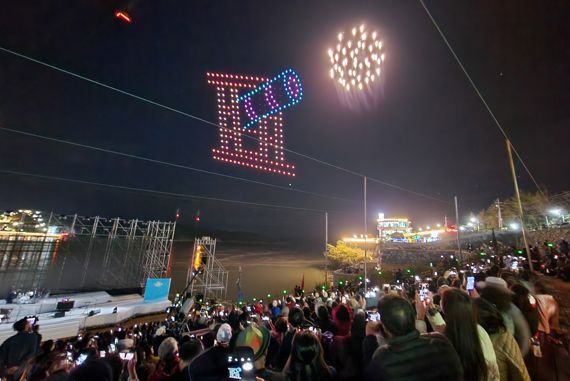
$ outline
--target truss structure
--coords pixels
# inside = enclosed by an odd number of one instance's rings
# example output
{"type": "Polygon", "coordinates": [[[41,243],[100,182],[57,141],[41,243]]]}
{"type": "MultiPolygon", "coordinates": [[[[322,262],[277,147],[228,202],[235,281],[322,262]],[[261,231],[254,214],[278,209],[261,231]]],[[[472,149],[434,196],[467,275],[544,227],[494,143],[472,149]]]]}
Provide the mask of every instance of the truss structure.
{"type": "Polygon", "coordinates": [[[225,300],[227,296],[228,272],[219,260],[215,257],[216,245],[216,240],[209,237],[195,238],[192,258],[187,275],[187,284],[191,283],[190,287],[190,291],[193,296],[201,295],[206,300],[212,299],[219,300],[225,300]]]}
{"type": "Polygon", "coordinates": [[[74,215],[56,215],[51,213],[44,232],[30,232],[22,231],[0,232],[0,288],[7,289],[13,287],[24,290],[46,288],[52,291],[87,290],[105,290],[110,289],[143,287],[147,278],[168,276],[170,269],[170,259],[176,222],[129,220],[119,218],[85,217],[74,215]]]}

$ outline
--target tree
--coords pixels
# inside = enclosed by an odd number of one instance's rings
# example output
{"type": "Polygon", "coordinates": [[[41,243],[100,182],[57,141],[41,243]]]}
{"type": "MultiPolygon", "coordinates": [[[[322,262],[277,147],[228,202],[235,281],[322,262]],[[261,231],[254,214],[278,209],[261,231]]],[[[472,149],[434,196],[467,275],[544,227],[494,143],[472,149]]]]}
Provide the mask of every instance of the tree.
{"type": "MultiPolygon", "coordinates": [[[[549,206],[549,200],[548,195],[544,195],[538,192],[533,193],[529,192],[521,192],[521,203],[523,208],[525,227],[532,229],[538,229],[545,225],[549,206]]],[[[501,209],[503,224],[505,226],[510,222],[514,222],[519,221],[519,211],[517,198],[513,196],[507,200],[501,201],[501,209]]],[[[481,227],[487,229],[498,228],[498,208],[494,202],[487,208],[479,212],[478,217],[481,227]]]]}
{"type": "MultiPolygon", "coordinates": [[[[521,192],[521,202],[523,209],[525,227],[532,229],[538,229],[545,225],[548,211],[549,201],[548,196],[539,193],[521,192]]],[[[518,221],[519,215],[518,202],[514,196],[503,202],[504,207],[503,218],[506,221],[518,221]]]]}
{"type": "MultiPolygon", "coordinates": [[[[495,203],[485,209],[479,212],[477,216],[480,225],[480,229],[489,229],[493,228],[498,229],[498,209],[495,203]]],[[[502,219],[505,220],[504,213],[502,219]]]]}
{"type": "MultiPolygon", "coordinates": [[[[327,258],[334,266],[339,267],[344,267],[356,265],[364,262],[364,250],[360,248],[347,245],[343,240],[339,240],[336,245],[327,244],[327,258]]],[[[370,250],[368,253],[368,261],[371,262],[372,260],[372,253],[370,250]]]]}

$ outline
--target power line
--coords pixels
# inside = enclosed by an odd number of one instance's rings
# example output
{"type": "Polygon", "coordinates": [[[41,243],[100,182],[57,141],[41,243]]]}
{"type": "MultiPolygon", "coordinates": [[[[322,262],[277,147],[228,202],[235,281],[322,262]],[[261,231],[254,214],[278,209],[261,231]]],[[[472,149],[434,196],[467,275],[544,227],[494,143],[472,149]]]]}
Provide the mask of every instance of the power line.
{"type": "Polygon", "coordinates": [[[48,180],[60,181],[88,185],[103,187],[126,191],[133,191],[171,197],[180,198],[185,198],[221,202],[260,207],[294,210],[312,212],[325,213],[325,210],[289,206],[284,205],[260,203],[212,197],[190,194],[177,193],[157,190],[144,188],[124,186],[77,179],[53,176],[17,171],[2,169],[0,169],[0,173],[20,176],[31,177],[48,180]]]}
{"type": "MultiPolygon", "coordinates": [[[[11,54],[24,59],[52,69],[71,76],[91,83],[119,93],[164,109],[218,128],[231,131],[228,128],[202,118],[177,109],[118,88],[87,77],[53,65],[48,63],[0,46],[0,51],[11,54]]],[[[344,172],[359,177],[366,177],[371,180],[383,185],[418,196],[445,203],[449,203],[448,201],[442,200],[429,195],[411,190],[356,172],[325,161],[287,148],[283,148],[284,151],[288,152],[312,161],[344,172]]],[[[247,138],[260,142],[260,139],[249,135],[241,135],[247,138]]]]}
{"type": "Polygon", "coordinates": [[[133,159],[141,160],[157,164],[193,171],[210,175],[218,176],[229,179],[241,181],[274,188],[306,194],[319,197],[329,198],[351,202],[359,202],[359,201],[308,191],[296,188],[292,188],[258,181],[206,170],[165,161],[108,149],[91,145],[88,145],[67,140],[47,136],[0,126],[0,130],[7,132],[13,133],[59,143],[66,144],[77,147],[94,150],[133,159]]]}
{"type": "Polygon", "coordinates": [[[524,168],[530,177],[540,193],[544,196],[544,193],[536,180],[512,143],[511,139],[510,139],[488,104],[485,100],[480,91],[474,82],[451,45],[440,27],[425,4],[423,0],[418,0],[426,12],[428,16],[439,33],[448,48],[476,93],[501,133],[509,142],[513,151],[524,168]]]}
{"type": "MultiPolygon", "coordinates": [[[[390,185],[393,189],[398,189],[422,197],[443,203],[450,204],[452,204],[451,201],[448,201],[441,199],[425,194],[420,193],[400,187],[396,185],[390,185]]],[[[380,180],[373,178],[367,177],[367,180],[385,185],[387,185],[388,184],[380,180]]]]}

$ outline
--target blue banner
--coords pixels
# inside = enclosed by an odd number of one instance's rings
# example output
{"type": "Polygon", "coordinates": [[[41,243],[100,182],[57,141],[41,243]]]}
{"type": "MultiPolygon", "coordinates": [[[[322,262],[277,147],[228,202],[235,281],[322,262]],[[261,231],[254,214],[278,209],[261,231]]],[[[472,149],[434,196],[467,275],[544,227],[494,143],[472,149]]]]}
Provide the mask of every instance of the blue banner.
{"type": "Polygon", "coordinates": [[[168,296],[171,282],[171,278],[147,278],[147,280],[144,295],[144,302],[154,302],[166,300],[168,299],[168,296]]]}

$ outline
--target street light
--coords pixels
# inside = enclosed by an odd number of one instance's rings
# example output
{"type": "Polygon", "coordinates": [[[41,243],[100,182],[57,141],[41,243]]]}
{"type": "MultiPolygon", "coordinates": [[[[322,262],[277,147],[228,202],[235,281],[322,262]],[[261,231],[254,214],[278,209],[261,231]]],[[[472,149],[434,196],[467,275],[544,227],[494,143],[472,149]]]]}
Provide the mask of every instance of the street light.
{"type": "Polygon", "coordinates": [[[518,230],[519,228],[519,224],[515,223],[510,223],[509,226],[510,229],[513,230],[518,230]]]}
{"type": "Polygon", "coordinates": [[[561,218],[563,223],[565,222],[565,216],[562,209],[558,208],[554,208],[549,211],[551,214],[560,218],[561,218]]]}

